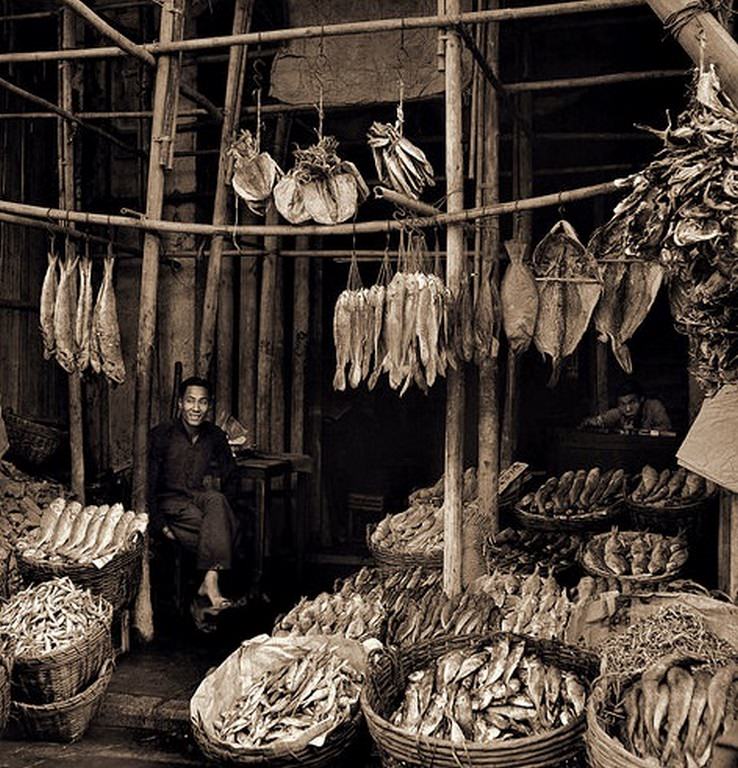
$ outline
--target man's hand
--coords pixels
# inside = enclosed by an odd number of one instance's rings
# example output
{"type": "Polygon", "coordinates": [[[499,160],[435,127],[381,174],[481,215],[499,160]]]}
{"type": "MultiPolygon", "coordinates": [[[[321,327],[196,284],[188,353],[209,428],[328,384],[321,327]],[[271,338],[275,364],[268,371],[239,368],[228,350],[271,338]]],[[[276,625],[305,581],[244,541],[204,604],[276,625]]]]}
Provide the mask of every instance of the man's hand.
{"type": "Polygon", "coordinates": [[[162,529],[162,534],[168,539],[174,541],[176,541],[176,537],[169,527],[165,525],[162,529]]]}

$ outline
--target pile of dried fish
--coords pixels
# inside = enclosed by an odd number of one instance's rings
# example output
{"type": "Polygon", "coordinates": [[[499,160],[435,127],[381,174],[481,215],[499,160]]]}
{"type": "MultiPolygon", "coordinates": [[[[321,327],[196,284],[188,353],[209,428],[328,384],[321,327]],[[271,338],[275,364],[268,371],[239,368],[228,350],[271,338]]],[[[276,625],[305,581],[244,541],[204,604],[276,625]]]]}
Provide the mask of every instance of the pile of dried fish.
{"type": "Polygon", "coordinates": [[[738,687],[733,682],[738,673],[738,665],[732,664],[716,667],[695,661],[687,660],[680,654],[666,656],[647,668],[640,677],[626,689],[614,713],[619,719],[619,727],[613,729],[627,750],[643,758],[657,758],[659,765],[698,768],[709,765],[715,740],[733,722],[738,702],[738,687]]]}
{"type": "Polygon", "coordinates": [[[40,320],[46,360],[52,357],[68,372],[82,374],[90,368],[96,373],[103,373],[111,382],[121,384],[125,379],[125,366],[122,353],[113,280],[114,257],[110,246],[104,262],[103,279],[93,306],[92,261],[87,253],[81,260],[78,256],[70,256],[62,263],[53,252],[49,253],[48,267],[43,283],[40,302],[40,320]],[[62,271],[57,283],[57,267],[62,271]],[[79,291],[76,277],[79,270],[79,291]]]}
{"type": "Polygon", "coordinates": [[[505,241],[505,248],[510,258],[510,262],[503,276],[500,292],[503,327],[511,349],[514,353],[519,354],[527,350],[534,336],[539,306],[538,288],[530,268],[524,261],[527,243],[519,240],[505,241]]]}
{"type": "Polygon", "coordinates": [[[587,328],[602,291],[602,284],[598,266],[595,260],[578,238],[574,228],[567,222],[561,219],[535,248],[532,258],[532,269],[538,284],[539,303],[534,335],[535,345],[544,357],[548,355],[552,362],[552,371],[548,384],[553,387],[558,381],[562,360],[575,351],[587,328]]]}
{"type": "Polygon", "coordinates": [[[421,503],[411,507],[407,511],[389,515],[379,522],[370,537],[371,545],[400,552],[431,554],[443,549],[444,518],[443,508],[421,503]]]}
{"type": "Polygon", "coordinates": [[[83,507],[80,503],[59,497],[53,501],[43,513],[39,525],[17,542],[17,549],[24,559],[51,562],[61,562],[65,560],[82,564],[95,563],[99,568],[129,546],[135,533],[144,534],[148,521],[148,515],[125,510],[122,504],[83,507]]]}
{"type": "Polygon", "coordinates": [[[411,599],[422,600],[426,593],[440,590],[442,582],[442,571],[417,567],[409,569],[398,569],[390,571],[376,568],[363,568],[352,576],[336,584],[336,593],[347,599],[357,593],[369,599],[378,599],[389,613],[400,614],[411,599]]]}
{"type": "Polygon", "coordinates": [[[363,679],[361,674],[344,659],[339,658],[327,645],[303,653],[288,664],[269,672],[254,680],[240,698],[226,711],[221,713],[213,724],[219,738],[236,746],[255,748],[281,741],[294,740],[319,723],[326,725],[326,729],[350,717],[356,709],[363,679]]]}
{"type": "Polygon", "coordinates": [[[678,506],[692,503],[703,498],[714,490],[713,484],[700,476],[683,468],[675,470],[665,469],[660,473],[648,464],[642,470],[639,483],[629,497],[633,502],[655,507],[678,506]]]}
{"type": "Polygon", "coordinates": [[[368,143],[371,149],[375,165],[380,182],[388,184],[397,191],[415,199],[419,198],[426,186],[435,186],[433,168],[422,151],[403,136],[403,126],[399,115],[396,124],[373,122],[367,134],[368,143]]]}
{"type": "Polygon", "coordinates": [[[340,159],[336,152],[339,142],[333,137],[321,137],[318,143],[306,149],[298,149],[294,152],[295,166],[275,184],[273,191],[275,205],[280,214],[292,224],[299,224],[311,220],[321,224],[334,224],[342,222],[354,216],[360,203],[368,196],[369,191],[359,171],[353,163],[340,159]]]}
{"type": "Polygon", "coordinates": [[[523,497],[518,504],[519,509],[530,514],[546,516],[579,519],[595,518],[607,515],[611,506],[625,497],[627,478],[623,470],[613,470],[601,471],[598,466],[589,470],[567,471],[560,478],[554,477],[549,478],[534,492],[523,497]]]}
{"type": "Polygon", "coordinates": [[[581,537],[568,533],[551,533],[526,529],[506,528],[489,538],[485,543],[485,555],[489,569],[506,573],[529,574],[536,570],[546,573],[554,574],[569,568],[577,562],[577,555],[582,542],[581,537]]]}
{"type": "MultiPolygon", "coordinates": [[[[735,213],[738,209],[738,159],[734,151],[738,136],[738,111],[722,91],[714,67],[698,72],[687,109],[664,131],[653,131],[664,140],[664,148],[644,170],[632,177],[633,189],[617,206],[607,231],[592,245],[597,256],[635,259],[646,263],[631,265],[627,271],[636,270],[634,302],[646,310],[658,285],[656,259],[668,271],[671,308],[677,330],[689,336],[690,368],[707,394],[713,394],[721,385],[738,379],[738,335],[735,330],[738,319],[738,278],[734,255],[738,232],[735,213]]],[[[614,350],[625,338],[623,332],[620,339],[613,338],[614,350]]],[[[610,278],[613,284],[622,268],[612,266],[616,276],[610,278]]],[[[644,312],[635,307],[636,315],[644,312]]]]}
{"type": "Polygon", "coordinates": [[[273,632],[274,636],[296,635],[307,636],[316,634],[327,635],[341,635],[351,639],[362,640],[372,637],[383,640],[386,613],[378,599],[366,597],[356,593],[350,595],[321,593],[312,600],[304,598],[276,623],[273,632]]]}
{"type": "Polygon", "coordinates": [[[591,539],[584,548],[582,559],[583,567],[593,574],[610,573],[616,576],[656,576],[678,572],[688,560],[687,540],[682,536],[667,536],[655,533],[637,532],[619,532],[614,528],[609,534],[602,534],[591,539]]]}
{"type": "Polygon", "coordinates": [[[39,656],[72,646],[102,622],[109,622],[110,607],[103,598],[95,596],[88,590],[83,590],[75,586],[68,577],[47,581],[19,592],[0,608],[0,633],[6,633],[14,637],[16,644],[15,652],[17,656],[39,656]]]}
{"type": "Polygon", "coordinates": [[[390,719],[394,725],[415,735],[445,739],[455,743],[503,740],[543,733],[571,723],[583,714],[586,700],[586,690],[577,676],[554,665],[545,663],[534,654],[525,654],[525,642],[502,637],[476,650],[463,651],[457,650],[444,654],[433,665],[411,673],[402,703],[390,719]]]}
{"type": "Polygon", "coordinates": [[[264,215],[267,203],[270,198],[276,182],[283,176],[283,172],[269,153],[261,151],[259,137],[254,137],[249,130],[242,130],[239,136],[233,143],[227,153],[234,158],[234,165],[231,183],[236,194],[245,201],[249,209],[257,215],[264,215]]]}

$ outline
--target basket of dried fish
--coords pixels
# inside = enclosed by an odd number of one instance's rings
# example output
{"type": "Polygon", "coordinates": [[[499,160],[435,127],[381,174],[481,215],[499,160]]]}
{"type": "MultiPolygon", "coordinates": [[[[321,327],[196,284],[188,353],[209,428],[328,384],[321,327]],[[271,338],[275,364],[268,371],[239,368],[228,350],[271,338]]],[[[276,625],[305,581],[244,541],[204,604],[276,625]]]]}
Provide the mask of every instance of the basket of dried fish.
{"type": "Polygon", "coordinates": [[[665,469],[660,473],[647,464],[643,469],[634,490],[626,497],[626,505],[635,528],[667,533],[675,533],[681,530],[694,530],[698,525],[700,515],[716,497],[716,486],[698,475],[683,468],[675,470],[665,469]]]}
{"type": "MultiPolygon", "coordinates": [[[[401,549],[395,546],[385,546],[377,541],[381,533],[380,523],[368,525],[366,534],[367,546],[377,566],[383,568],[413,568],[419,566],[428,569],[441,569],[443,565],[443,551],[442,544],[426,550],[419,550],[401,549]]],[[[440,525],[442,526],[442,515],[440,525]]]]}
{"type": "Polygon", "coordinates": [[[641,589],[655,586],[679,577],[688,558],[688,550],[686,537],[682,535],[674,536],[647,532],[631,531],[620,532],[614,528],[610,533],[597,535],[586,544],[582,552],[581,563],[588,575],[613,578],[641,589]]]}
{"type": "Polygon", "coordinates": [[[43,464],[56,452],[64,438],[65,434],[62,430],[37,422],[14,413],[9,407],[3,410],[2,416],[6,427],[11,453],[18,458],[35,465],[43,464]]]}
{"type": "Polygon", "coordinates": [[[568,532],[550,532],[524,528],[520,529],[506,528],[487,538],[483,547],[488,573],[501,572],[520,574],[532,574],[536,569],[563,578],[578,567],[578,555],[582,542],[582,537],[568,532]]]}
{"type": "Polygon", "coordinates": [[[113,673],[113,660],[109,656],[101,666],[93,681],[83,690],[68,699],[47,704],[31,704],[12,700],[10,715],[10,726],[14,736],[25,739],[58,742],[72,742],[81,738],[99,709],[113,673]]]}
{"type": "Polygon", "coordinates": [[[0,635],[0,736],[1,738],[9,717],[11,696],[11,679],[13,660],[14,641],[12,637],[8,635],[0,635]]]}
{"type": "Polygon", "coordinates": [[[17,594],[0,608],[0,633],[8,633],[16,639],[12,680],[14,701],[42,704],[68,699],[74,696],[98,674],[102,664],[111,654],[111,635],[112,607],[105,600],[77,587],[67,578],[59,578],[28,588],[17,594]]]}
{"type": "Polygon", "coordinates": [[[511,514],[522,527],[548,531],[596,531],[606,529],[619,520],[624,508],[623,502],[627,479],[622,469],[602,471],[597,466],[589,470],[568,471],[559,477],[550,477],[534,492],[526,494],[514,508],[511,514]]]}
{"type": "Polygon", "coordinates": [[[335,766],[356,739],[361,722],[359,695],[363,682],[366,659],[362,644],[344,638],[315,636],[270,638],[264,635],[246,641],[201,683],[190,702],[190,720],[196,742],[207,757],[221,763],[292,768],[299,766],[335,766]]]}
{"type": "Polygon", "coordinates": [[[368,678],[361,695],[362,707],[370,732],[386,765],[398,760],[409,766],[435,766],[458,768],[459,764],[502,768],[560,766],[582,754],[584,747],[586,689],[598,670],[598,657],[563,644],[506,633],[440,638],[402,652],[389,648],[370,654],[368,678]]]}
{"type": "Polygon", "coordinates": [[[132,603],[138,589],[143,551],[143,537],[149,520],[145,513],[126,512],[121,504],[83,507],[80,503],[57,498],[44,510],[40,525],[17,543],[16,552],[19,571],[25,584],[37,584],[54,578],[67,576],[78,586],[104,598],[117,610],[132,603]]]}

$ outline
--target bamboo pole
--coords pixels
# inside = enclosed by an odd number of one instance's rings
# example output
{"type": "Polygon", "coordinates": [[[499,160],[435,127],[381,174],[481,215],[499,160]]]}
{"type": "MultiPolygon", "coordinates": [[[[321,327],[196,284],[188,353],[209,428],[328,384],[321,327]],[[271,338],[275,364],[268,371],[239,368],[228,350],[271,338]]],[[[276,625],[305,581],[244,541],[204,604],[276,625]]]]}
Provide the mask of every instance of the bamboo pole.
{"type": "Polygon", "coordinates": [[[239,259],[240,279],[239,326],[239,338],[238,417],[247,430],[251,440],[255,439],[256,431],[256,384],[258,332],[258,259],[252,255],[241,255],[239,259]]]}
{"type": "Polygon", "coordinates": [[[146,217],[141,218],[57,209],[0,200],[0,211],[45,219],[111,227],[136,229],[150,232],[209,235],[213,234],[255,236],[345,235],[393,232],[411,224],[417,227],[429,227],[458,224],[492,216],[498,216],[553,206],[627,190],[629,185],[625,179],[566,190],[550,194],[470,209],[463,209],[427,217],[409,218],[401,222],[393,219],[333,225],[278,225],[272,224],[231,226],[167,221],[146,217]]]}
{"type": "MultiPolygon", "coordinates": [[[[444,590],[449,597],[458,594],[462,585],[463,554],[462,539],[463,508],[462,493],[464,409],[464,372],[460,366],[459,370],[449,369],[447,376],[446,428],[444,507],[444,590]]],[[[452,215],[463,209],[462,95],[461,44],[456,30],[450,29],[446,31],[445,48],[445,93],[447,212],[452,215]]],[[[462,226],[451,224],[447,230],[447,283],[454,296],[458,296],[464,267],[464,243],[462,226]]],[[[446,0],[447,14],[453,16],[459,13],[461,0],[446,0]]]]}
{"type": "MultiPolygon", "coordinates": [[[[194,52],[238,45],[262,45],[290,40],[300,40],[371,33],[386,31],[450,27],[460,24],[475,24],[549,17],[614,10],[644,5],[644,0],[574,0],[572,1],[494,10],[429,16],[419,16],[297,27],[248,33],[236,36],[228,35],[174,42],[161,41],[142,45],[144,49],[153,54],[170,53],[183,51],[194,52]]],[[[0,64],[10,62],[56,60],[78,58],[113,58],[128,55],[117,47],[102,47],[70,51],[40,51],[0,55],[0,64]]]]}
{"type": "MultiPolygon", "coordinates": [[[[133,445],[133,502],[137,511],[147,507],[148,432],[150,427],[153,351],[156,338],[157,291],[158,284],[159,237],[148,231],[145,237],[140,290],[133,445]]],[[[152,123],[145,216],[158,219],[162,213],[165,182],[165,165],[163,161],[166,149],[163,145],[158,149],[166,118],[166,112],[173,67],[171,57],[163,56],[157,62],[153,104],[154,112],[152,123]]],[[[144,641],[151,641],[154,632],[148,583],[148,550],[144,558],[143,584],[137,599],[134,623],[144,641]]],[[[181,32],[186,0],[165,0],[161,10],[160,40],[170,40],[181,32]]]]}
{"type": "Polygon", "coordinates": [[[548,90],[558,90],[578,88],[600,87],[624,83],[680,78],[689,76],[689,71],[681,69],[638,71],[546,80],[536,81],[527,81],[505,84],[504,89],[509,93],[515,93],[548,90]]]}
{"type": "Polygon", "coordinates": [[[673,20],[680,23],[674,28],[674,37],[697,66],[715,65],[723,91],[734,103],[738,104],[738,44],[716,18],[713,14],[704,10],[704,5],[687,0],[647,0],[648,4],[666,26],[673,20]]]}
{"type": "MultiPolygon", "coordinates": [[[[482,359],[479,368],[478,463],[479,511],[488,522],[490,533],[496,533],[499,528],[498,501],[499,460],[500,456],[500,434],[498,396],[498,357],[482,359]]],[[[484,164],[481,182],[483,181],[482,204],[496,204],[499,200],[499,101],[496,91],[490,82],[484,82],[484,116],[481,125],[484,164]]],[[[500,235],[499,218],[493,217],[485,222],[482,234],[482,258],[481,281],[495,281],[499,289],[499,266],[500,235]]],[[[499,66],[499,25],[489,25],[487,29],[486,59],[495,72],[499,66]]],[[[493,8],[498,0],[492,0],[493,8]]],[[[481,560],[481,551],[477,559],[481,560]]]]}
{"type": "MultiPolygon", "coordinates": [[[[225,225],[228,214],[228,201],[229,187],[228,183],[229,163],[228,149],[232,141],[238,118],[237,108],[239,100],[240,84],[244,75],[244,62],[242,48],[232,47],[229,52],[229,59],[226,82],[225,103],[221,132],[219,156],[212,221],[214,225],[225,225]]],[[[218,303],[221,292],[221,256],[224,244],[223,236],[215,235],[212,240],[209,255],[198,357],[198,370],[201,376],[206,376],[210,369],[218,312],[218,303]]],[[[248,28],[252,14],[253,0],[236,0],[233,21],[233,34],[239,34],[248,28]]]]}
{"type": "MultiPolygon", "coordinates": [[[[71,489],[83,505],[85,500],[85,478],[83,424],[81,379],[75,372],[68,375],[69,432],[71,463],[71,489]]],[[[58,120],[58,147],[60,204],[69,209],[75,208],[77,203],[75,188],[75,156],[74,137],[68,120],[58,120]]],[[[61,112],[68,112],[72,105],[72,66],[65,62],[59,65],[59,79],[60,87],[59,98],[61,112]]],[[[61,44],[66,47],[74,47],[76,34],[72,13],[64,12],[61,17],[61,44]]],[[[74,256],[74,248],[70,239],[66,243],[65,257],[68,264],[74,256]]]]}
{"type": "Polygon", "coordinates": [[[273,354],[271,384],[271,426],[270,447],[273,453],[280,453],[284,451],[285,439],[285,388],[284,365],[284,314],[283,291],[283,264],[281,258],[277,257],[275,267],[275,275],[273,321],[274,325],[273,334],[273,354]]]}
{"type": "MultiPolygon", "coordinates": [[[[308,346],[310,309],[310,260],[303,256],[296,259],[294,263],[294,304],[292,350],[292,385],[290,431],[290,452],[303,453],[305,448],[305,381],[308,346]]],[[[304,236],[296,238],[296,248],[302,251],[308,251],[309,239],[304,236]]]]}
{"type": "Polygon", "coordinates": [[[436,215],[442,213],[439,209],[433,206],[382,186],[376,186],[373,190],[376,199],[383,199],[408,210],[421,215],[436,215]]]}
{"type": "Polygon", "coordinates": [[[98,126],[92,125],[80,119],[73,114],[71,100],[67,108],[55,104],[20,87],[5,79],[0,76],[0,87],[23,99],[44,107],[56,115],[98,135],[127,152],[133,154],[141,153],[137,148],[133,147],[107,131],[98,126]]]}

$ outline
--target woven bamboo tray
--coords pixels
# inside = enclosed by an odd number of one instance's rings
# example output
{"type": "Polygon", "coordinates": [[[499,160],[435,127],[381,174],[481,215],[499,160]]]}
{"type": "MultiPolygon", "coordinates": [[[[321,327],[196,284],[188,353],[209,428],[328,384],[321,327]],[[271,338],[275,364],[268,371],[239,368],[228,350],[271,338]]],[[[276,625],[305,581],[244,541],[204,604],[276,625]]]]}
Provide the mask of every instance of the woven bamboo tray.
{"type": "Polygon", "coordinates": [[[488,744],[472,742],[457,744],[441,739],[411,734],[391,724],[388,718],[402,699],[409,674],[428,665],[447,651],[459,649],[476,650],[502,636],[525,640],[527,652],[535,652],[543,661],[556,664],[562,669],[574,671],[587,680],[592,680],[597,673],[598,661],[596,655],[553,641],[538,640],[509,633],[494,633],[481,635],[441,638],[418,644],[412,649],[400,652],[395,649],[380,649],[370,656],[368,679],[363,688],[361,698],[362,708],[370,733],[387,765],[399,760],[408,766],[433,766],[437,768],[456,768],[470,766],[474,768],[552,768],[576,763],[584,752],[585,713],[571,724],[544,734],[488,744]]]}
{"type": "Polygon", "coordinates": [[[99,708],[113,673],[113,665],[112,658],[108,657],[99,668],[96,678],[91,685],[73,697],[65,700],[43,705],[34,705],[15,701],[11,703],[10,721],[12,733],[25,739],[60,742],[73,742],[82,737],[99,708]]]}
{"type": "Polygon", "coordinates": [[[67,700],[75,696],[97,676],[102,664],[112,653],[111,625],[112,621],[112,608],[108,605],[106,620],[97,623],[93,629],[72,646],[37,657],[23,656],[15,656],[12,679],[12,697],[14,702],[41,705],[67,700]]]}
{"type": "Polygon", "coordinates": [[[59,447],[65,435],[63,431],[20,416],[9,409],[4,409],[2,416],[7,430],[9,444],[14,455],[33,464],[40,465],[49,459],[59,447]]]}
{"type": "Polygon", "coordinates": [[[0,655],[0,738],[1,738],[7,724],[10,712],[11,692],[11,679],[13,660],[13,640],[4,634],[0,638],[0,646],[5,650],[0,655]]]}
{"type": "MultiPolygon", "coordinates": [[[[624,585],[628,585],[627,592],[632,592],[638,589],[652,588],[664,583],[677,579],[684,570],[686,563],[675,570],[658,574],[626,575],[618,575],[609,570],[585,564],[584,557],[587,548],[609,534],[599,534],[590,540],[581,551],[580,563],[584,571],[591,576],[614,579],[624,585]]],[[[626,532],[619,532],[620,537],[630,538],[638,536],[638,532],[626,532]]]]}
{"type": "Polygon", "coordinates": [[[135,599],[140,581],[143,550],[143,538],[138,534],[133,546],[119,553],[109,562],[100,569],[91,564],[85,565],[69,562],[52,563],[30,559],[19,553],[17,557],[18,567],[25,585],[36,584],[59,577],[67,576],[76,585],[106,599],[113,607],[115,611],[131,605],[135,599]]]}
{"type": "Polygon", "coordinates": [[[383,568],[413,568],[420,566],[425,568],[437,570],[443,568],[443,549],[431,554],[402,552],[377,545],[371,541],[372,532],[376,529],[376,524],[367,525],[366,538],[367,546],[378,567],[383,568]]]}
{"type": "Polygon", "coordinates": [[[608,529],[619,521],[624,511],[624,501],[618,501],[606,507],[589,514],[572,517],[542,515],[524,510],[516,505],[510,512],[511,516],[523,527],[538,530],[553,532],[596,532],[608,529]]]}

